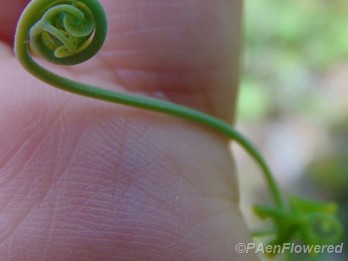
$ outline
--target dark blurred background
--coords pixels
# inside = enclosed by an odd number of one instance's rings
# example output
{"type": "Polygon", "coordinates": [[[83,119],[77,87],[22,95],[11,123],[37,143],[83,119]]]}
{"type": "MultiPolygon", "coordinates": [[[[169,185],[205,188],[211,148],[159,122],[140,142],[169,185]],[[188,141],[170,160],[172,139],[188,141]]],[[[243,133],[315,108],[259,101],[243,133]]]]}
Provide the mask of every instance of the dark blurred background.
{"type": "MultiPolygon", "coordinates": [[[[348,0],[244,0],[244,48],[241,85],[239,94],[237,128],[247,135],[260,149],[273,170],[278,181],[286,195],[297,195],[316,200],[336,201],[339,205],[339,214],[347,233],[348,221],[348,0]]],[[[250,210],[250,204],[268,202],[270,198],[267,192],[267,188],[260,171],[246,154],[238,146],[233,146],[237,159],[242,199],[242,209],[251,227],[257,226],[258,222],[250,210]]],[[[345,237],[345,255],[306,256],[303,260],[348,260],[348,241],[345,237]]]]}

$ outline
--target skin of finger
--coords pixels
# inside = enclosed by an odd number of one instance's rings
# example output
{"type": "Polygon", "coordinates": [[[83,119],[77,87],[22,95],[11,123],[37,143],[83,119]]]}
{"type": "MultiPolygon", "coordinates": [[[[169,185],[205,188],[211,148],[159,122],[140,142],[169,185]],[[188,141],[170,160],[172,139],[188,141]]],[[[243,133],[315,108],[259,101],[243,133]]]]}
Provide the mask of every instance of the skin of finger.
{"type": "Polygon", "coordinates": [[[104,47],[99,55],[104,69],[106,64],[112,73],[113,81],[133,92],[140,92],[157,97],[165,98],[174,102],[190,106],[214,115],[226,121],[231,121],[234,114],[236,92],[239,79],[239,70],[241,14],[241,0],[195,0],[191,1],[183,0],[172,1],[104,0],[103,4],[107,13],[108,21],[108,36],[104,47]]]}
{"type": "Polygon", "coordinates": [[[14,0],[10,1],[0,0],[0,7],[1,5],[0,14],[1,19],[0,28],[0,41],[6,42],[8,44],[12,44],[14,40],[15,30],[16,24],[21,12],[21,11],[24,7],[29,1],[27,0],[14,0]]]}
{"type": "Polygon", "coordinates": [[[0,226],[1,231],[0,260],[8,261],[17,260],[189,260],[252,260],[253,256],[236,254],[234,247],[236,243],[251,241],[238,208],[238,193],[234,170],[225,142],[214,134],[193,124],[166,116],[91,100],[61,92],[39,83],[24,72],[12,58],[6,62],[0,64],[2,93],[0,107],[2,122],[0,126],[0,226]]]}

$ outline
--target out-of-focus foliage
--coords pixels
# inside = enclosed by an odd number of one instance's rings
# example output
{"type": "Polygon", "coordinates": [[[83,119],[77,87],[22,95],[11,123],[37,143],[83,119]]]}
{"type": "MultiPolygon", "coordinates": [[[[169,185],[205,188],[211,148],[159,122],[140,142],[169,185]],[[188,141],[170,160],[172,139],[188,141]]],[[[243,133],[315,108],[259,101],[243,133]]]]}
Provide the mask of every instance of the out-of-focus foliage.
{"type": "Polygon", "coordinates": [[[246,41],[247,47],[255,51],[260,47],[260,39],[267,46],[264,50],[274,50],[277,54],[267,52],[271,59],[276,55],[281,55],[279,61],[290,59],[299,59],[306,58],[307,66],[322,68],[331,65],[339,60],[348,59],[348,33],[347,35],[348,18],[347,14],[348,2],[344,0],[263,0],[254,1],[246,0],[246,9],[251,16],[246,20],[246,41]],[[265,14],[264,16],[260,15],[252,15],[256,13],[265,14]]]}
{"type": "Polygon", "coordinates": [[[324,155],[312,161],[307,168],[308,178],[314,185],[319,187],[327,193],[331,195],[342,202],[346,202],[348,197],[348,127],[348,121],[337,126],[333,126],[331,131],[332,137],[333,149],[329,151],[324,155]]]}
{"type": "Polygon", "coordinates": [[[290,108],[302,111],[304,107],[312,106],[314,110],[320,106],[320,101],[309,99],[308,84],[315,84],[313,80],[314,74],[319,74],[338,63],[348,61],[348,1],[342,0],[245,0],[244,41],[245,50],[242,85],[239,107],[239,115],[247,119],[257,119],[266,115],[272,110],[286,110],[290,108]],[[298,103],[294,106],[294,99],[298,103]]]}
{"type": "MultiPolygon", "coordinates": [[[[340,203],[339,207],[344,224],[348,229],[348,181],[348,0],[244,0],[244,53],[242,57],[242,75],[238,105],[238,122],[243,130],[256,143],[270,164],[284,190],[299,195],[305,194],[316,199],[333,200],[340,203]]],[[[249,204],[261,195],[265,194],[264,183],[255,177],[255,169],[250,168],[250,161],[238,156],[237,152],[237,159],[242,189],[248,190],[247,194],[255,196],[244,196],[245,203],[249,204]]],[[[298,260],[346,260],[347,256],[324,255],[324,256],[306,256],[298,260]]],[[[250,218],[252,225],[254,220],[250,218]]]]}

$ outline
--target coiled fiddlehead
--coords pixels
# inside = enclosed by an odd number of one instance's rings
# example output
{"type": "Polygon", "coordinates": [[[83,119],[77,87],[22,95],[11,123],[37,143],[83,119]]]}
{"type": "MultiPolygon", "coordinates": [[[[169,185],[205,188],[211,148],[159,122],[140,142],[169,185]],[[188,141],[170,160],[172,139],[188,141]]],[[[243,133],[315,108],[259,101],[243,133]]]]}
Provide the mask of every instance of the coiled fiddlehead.
{"type": "Polygon", "coordinates": [[[271,218],[274,222],[274,227],[271,232],[267,231],[255,233],[254,236],[263,236],[271,234],[273,238],[270,244],[281,244],[292,240],[297,237],[308,244],[320,244],[324,233],[326,238],[325,243],[337,243],[342,233],[342,228],[336,217],[336,207],[331,204],[309,202],[298,199],[292,199],[289,204],[285,204],[277,185],[269,168],[261,155],[247,139],[229,125],[213,117],[193,109],[168,102],[146,97],[136,96],[124,93],[120,93],[69,80],[47,70],[41,66],[32,58],[31,53],[37,53],[49,61],[61,65],[70,65],[80,63],[92,57],[101,47],[105,39],[107,23],[103,9],[98,0],[32,0],[23,13],[18,23],[15,41],[15,52],[18,59],[26,70],[43,81],[60,89],[88,97],[168,114],[186,119],[191,120],[213,129],[229,137],[241,145],[259,165],[263,172],[274,202],[275,207],[257,206],[253,209],[260,218],[271,218]]]}
{"type": "MultiPolygon", "coordinates": [[[[102,7],[98,1],[80,0],[57,0],[55,1],[44,0],[40,1],[32,1],[27,7],[26,12],[22,15],[16,36],[16,41],[24,45],[27,41],[29,31],[29,42],[31,50],[39,54],[47,60],[54,63],[65,65],[79,64],[89,59],[95,55],[103,45],[105,38],[107,25],[105,15],[102,7]]],[[[26,55],[17,49],[19,55],[26,55]]]]}

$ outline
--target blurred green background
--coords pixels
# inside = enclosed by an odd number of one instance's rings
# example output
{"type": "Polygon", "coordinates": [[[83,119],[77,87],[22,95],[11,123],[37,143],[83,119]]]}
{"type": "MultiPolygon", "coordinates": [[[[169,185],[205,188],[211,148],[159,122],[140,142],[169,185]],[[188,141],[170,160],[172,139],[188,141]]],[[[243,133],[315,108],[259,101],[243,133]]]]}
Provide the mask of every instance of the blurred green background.
{"type": "MultiPolygon", "coordinates": [[[[347,230],[348,224],[348,0],[244,0],[244,48],[241,85],[239,94],[237,128],[247,135],[260,149],[271,166],[284,192],[289,195],[294,194],[317,200],[333,200],[339,203],[341,219],[347,230]]],[[[264,202],[269,200],[265,183],[259,170],[241,149],[233,146],[236,155],[240,177],[242,208],[250,226],[257,226],[257,221],[250,211],[250,204],[264,202]]],[[[314,257],[305,257],[301,260],[348,260],[348,241],[345,237],[346,255],[314,257]]]]}

